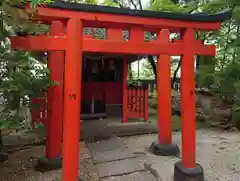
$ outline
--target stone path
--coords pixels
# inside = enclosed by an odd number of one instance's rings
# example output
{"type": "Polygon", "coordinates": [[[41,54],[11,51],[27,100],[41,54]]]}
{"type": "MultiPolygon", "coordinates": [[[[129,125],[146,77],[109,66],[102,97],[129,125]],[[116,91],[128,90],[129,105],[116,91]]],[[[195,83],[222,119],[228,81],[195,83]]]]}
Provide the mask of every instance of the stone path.
{"type": "MultiPolygon", "coordinates": [[[[173,181],[173,172],[174,164],[181,158],[170,157],[156,156],[147,151],[149,147],[156,137],[156,135],[147,135],[143,136],[137,136],[121,138],[116,137],[111,139],[95,143],[89,143],[88,146],[101,181],[173,181]]],[[[203,166],[205,173],[205,181],[240,181],[240,133],[226,133],[217,131],[199,130],[197,133],[197,161],[203,166]]],[[[173,140],[181,146],[181,137],[180,133],[174,133],[173,140]]]]}

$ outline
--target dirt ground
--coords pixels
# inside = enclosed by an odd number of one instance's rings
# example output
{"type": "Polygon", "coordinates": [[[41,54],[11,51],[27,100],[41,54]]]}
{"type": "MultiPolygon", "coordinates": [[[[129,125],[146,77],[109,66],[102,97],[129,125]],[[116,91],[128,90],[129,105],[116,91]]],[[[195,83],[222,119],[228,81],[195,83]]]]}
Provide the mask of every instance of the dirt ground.
{"type": "MultiPolygon", "coordinates": [[[[24,149],[23,149],[19,151],[19,150],[9,155],[9,160],[4,163],[0,163],[0,181],[60,181],[61,179],[61,169],[55,171],[51,171],[42,173],[34,170],[34,168],[39,158],[44,156],[44,146],[36,146],[32,147],[24,147],[24,149]]],[[[81,150],[80,153],[80,157],[81,159],[79,165],[79,170],[81,170],[81,172],[79,172],[79,176],[83,178],[88,181],[99,181],[98,176],[89,152],[84,143],[80,143],[81,150]]]]}

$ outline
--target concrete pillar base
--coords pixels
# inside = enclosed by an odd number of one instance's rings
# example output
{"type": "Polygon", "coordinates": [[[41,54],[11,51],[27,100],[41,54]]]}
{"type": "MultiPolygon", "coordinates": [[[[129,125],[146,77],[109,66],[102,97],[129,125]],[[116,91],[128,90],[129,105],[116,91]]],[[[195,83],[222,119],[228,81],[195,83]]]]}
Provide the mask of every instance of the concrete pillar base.
{"type": "Polygon", "coordinates": [[[158,144],[157,140],[156,142],[155,140],[151,145],[150,147],[150,151],[154,154],[156,155],[169,156],[179,156],[180,150],[177,144],[158,144]]]}
{"type": "Polygon", "coordinates": [[[0,162],[4,162],[8,160],[8,154],[6,152],[2,151],[0,151],[0,162]]]}
{"type": "Polygon", "coordinates": [[[186,168],[182,167],[182,161],[180,161],[176,163],[174,167],[174,181],[185,181],[189,180],[194,181],[204,181],[204,171],[201,165],[196,163],[195,168],[186,168]]]}
{"type": "Polygon", "coordinates": [[[79,177],[78,180],[79,181],[87,181],[84,179],[79,177]]]}
{"type": "Polygon", "coordinates": [[[57,159],[52,159],[50,160],[45,157],[44,157],[40,159],[39,160],[36,166],[35,167],[36,170],[39,171],[44,172],[58,169],[62,168],[62,157],[56,158],[57,159]]]}

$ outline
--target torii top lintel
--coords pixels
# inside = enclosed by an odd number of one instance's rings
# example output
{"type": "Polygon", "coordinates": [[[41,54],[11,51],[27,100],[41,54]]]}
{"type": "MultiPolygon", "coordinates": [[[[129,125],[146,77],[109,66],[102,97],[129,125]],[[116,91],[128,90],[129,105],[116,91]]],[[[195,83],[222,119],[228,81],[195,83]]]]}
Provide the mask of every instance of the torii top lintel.
{"type": "MultiPolygon", "coordinates": [[[[66,28],[66,32],[56,34],[22,37],[11,37],[11,48],[32,51],[66,51],[68,39],[71,34],[69,27],[69,23],[72,20],[81,20],[81,27],[79,30],[79,34],[85,26],[86,27],[106,28],[106,40],[99,40],[83,35],[82,43],[83,41],[82,52],[99,53],[122,54],[147,55],[158,55],[162,54],[173,55],[183,55],[186,48],[185,45],[190,44],[192,47],[191,53],[194,55],[202,55],[211,56],[215,55],[215,46],[205,45],[200,41],[195,39],[195,30],[206,31],[219,29],[222,21],[231,18],[231,11],[227,11],[214,15],[194,14],[194,15],[164,12],[140,11],[127,9],[84,4],[70,3],[59,1],[42,6],[38,6],[33,20],[48,23],[52,26],[53,22],[58,22],[66,28]],[[170,32],[184,30],[182,39],[174,42],[170,42],[170,32]],[[150,31],[155,32],[157,36],[156,40],[152,40],[148,42],[144,42],[144,31],[150,31]],[[124,41],[122,38],[122,30],[128,29],[129,35],[128,41],[124,41]]],[[[28,10],[29,6],[25,6],[22,8],[28,10]]]]}
{"type": "Polygon", "coordinates": [[[161,12],[133,10],[125,8],[119,8],[102,6],[85,4],[73,3],[65,2],[61,1],[57,1],[43,6],[37,6],[37,20],[47,22],[51,22],[54,20],[58,20],[65,21],[73,17],[78,18],[83,20],[84,26],[95,27],[113,27],[128,28],[132,25],[136,25],[145,27],[146,29],[155,30],[153,29],[167,28],[174,31],[177,31],[182,28],[191,28],[204,31],[215,30],[219,29],[222,21],[230,19],[232,14],[231,10],[226,10],[220,13],[211,15],[203,14],[188,14],[165,12],[161,12]]]}

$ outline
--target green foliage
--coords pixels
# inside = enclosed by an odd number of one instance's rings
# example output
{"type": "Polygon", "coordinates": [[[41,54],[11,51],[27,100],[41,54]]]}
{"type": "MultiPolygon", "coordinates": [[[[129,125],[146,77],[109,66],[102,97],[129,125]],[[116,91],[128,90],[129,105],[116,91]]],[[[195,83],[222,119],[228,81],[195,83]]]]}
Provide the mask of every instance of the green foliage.
{"type": "Polygon", "coordinates": [[[213,13],[219,12],[219,11],[227,8],[232,5],[229,4],[229,0],[213,0],[207,3],[203,3],[200,7],[204,12],[213,13]]]}
{"type": "Polygon", "coordinates": [[[36,106],[31,103],[32,98],[42,96],[49,86],[53,84],[49,78],[49,72],[45,65],[37,61],[42,60],[42,56],[34,56],[39,58],[38,60],[33,58],[33,54],[23,52],[19,51],[10,51],[9,45],[7,37],[15,34],[15,31],[19,31],[19,29],[23,29],[26,32],[37,32],[41,31],[46,32],[48,28],[46,26],[29,24],[26,19],[25,14],[22,14],[11,6],[13,4],[17,4],[23,2],[29,2],[34,9],[37,4],[42,4],[50,2],[49,0],[34,0],[30,1],[14,0],[13,1],[3,0],[0,6],[1,11],[0,22],[0,91],[0,96],[2,104],[0,108],[0,128],[5,127],[17,127],[21,126],[23,121],[26,121],[26,118],[22,110],[24,108],[31,108],[36,106]]]}
{"type": "Polygon", "coordinates": [[[115,7],[119,7],[119,4],[112,0],[105,0],[102,5],[107,6],[115,7]]]}
{"type": "Polygon", "coordinates": [[[52,83],[49,78],[49,73],[48,69],[41,64],[37,65],[37,62],[26,53],[18,51],[19,52],[10,52],[5,48],[1,47],[0,52],[1,65],[0,78],[1,83],[0,88],[1,95],[5,101],[4,107],[6,108],[0,113],[0,127],[6,127],[16,125],[20,123],[24,119],[20,113],[21,107],[32,107],[31,100],[32,98],[42,96],[43,94],[52,83]]]}
{"type": "Polygon", "coordinates": [[[154,77],[154,73],[153,72],[152,67],[149,61],[144,61],[142,64],[141,68],[142,68],[141,70],[140,79],[152,79],[154,77]]]}
{"type": "Polygon", "coordinates": [[[200,65],[201,65],[197,73],[196,74],[196,79],[197,87],[201,87],[210,88],[214,83],[214,68],[216,61],[217,60],[213,57],[204,56],[200,56],[199,61],[200,65]]]}
{"type": "Polygon", "coordinates": [[[127,83],[129,87],[141,87],[142,85],[141,81],[137,80],[129,80],[127,83]]]}
{"type": "Polygon", "coordinates": [[[217,71],[213,72],[211,68],[213,67],[211,66],[202,66],[202,70],[198,72],[197,80],[197,84],[201,87],[207,87],[216,96],[223,100],[223,101],[229,105],[232,105],[232,117],[231,121],[237,124],[240,120],[240,62],[233,62],[229,64],[226,67],[220,71],[217,71]]]}
{"type": "Polygon", "coordinates": [[[92,5],[97,4],[98,4],[98,1],[96,0],[64,0],[68,2],[78,3],[89,4],[94,4],[92,5]]]}
{"type": "Polygon", "coordinates": [[[191,8],[184,5],[178,4],[174,4],[172,1],[168,0],[155,0],[153,3],[151,8],[149,9],[151,10],[158,11],[162,11],[179,12],[184,13],[189,12],[191,8]]]}
{"type": "Polygon", "coordinates": [[[223,22],[220,32],[202,35],[201,34],[199,38],[207,43],[215,43],[217,50],[217,54],[216,58],[200,57],[201,60],[199,69],[196,75],[196,80],[197,86],[202,87],[208,88],[214,95],[223,100],[225,104],[232,107],[231,117],[230,121],[231,121],[237,125],[240,125],[240,72],[240,53],[239,48],[240,42],[239,35],[240,26],[239,22],[240,12],[240,0],[212,0],[205,3],[200,4],[199,7],[203,12],[210,13],[215,13],[223,10],[227,8],[233,8],[233,18],[229,21],[223,22]]]}
{"type": "Polygon", "coordinates": [[[44,4],[52,2],[52,0],[30,0],[32,1],[26,0],[22,0],[23,3],[30,3],[30,7],[34,9],[34,7],[35,9],[37,5],[44,4]]]}

